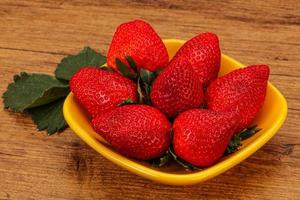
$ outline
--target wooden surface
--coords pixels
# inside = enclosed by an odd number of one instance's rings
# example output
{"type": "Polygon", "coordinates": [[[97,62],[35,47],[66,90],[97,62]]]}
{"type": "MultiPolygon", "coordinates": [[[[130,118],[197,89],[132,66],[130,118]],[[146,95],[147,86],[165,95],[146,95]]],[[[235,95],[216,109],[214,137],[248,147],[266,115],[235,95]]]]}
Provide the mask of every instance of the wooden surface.
{"type": "Polygon", "coordinates": [[[176,187],[157,184],[132,174],[112,164],[87,146],[68,129],[59,135],[48,137],[42,132],[37,131],[29,116],[0,110],[0,200],[37,199],[66,199],[71,200],[96,199],[222,199],[300,199],[300,2],[295,0],[275,1],[208,1],[166,1],[162,0],[142,1],[127,0],[123,1],[104,1],[84,0],[68,1],[36,0],[32,1],[14,0],[0,0],[0,94],[4,92],[13,75],[22,71],[52,73],[60,59],[66,55],[78,52],[83,46],[91,46],[105,54],[116,26],[122,22],[138,18],[148,20],[155,28],[162,38],[172,38],[187,39],[200,32],[211,31],[219,35],[223,52],[246,64],[266,63],[271,66],[271,81],[280,89],[287,99],[289,108],[287,120],[277,135],[249,159],[225,173],[204,183],[192,186],[176,187]]]}

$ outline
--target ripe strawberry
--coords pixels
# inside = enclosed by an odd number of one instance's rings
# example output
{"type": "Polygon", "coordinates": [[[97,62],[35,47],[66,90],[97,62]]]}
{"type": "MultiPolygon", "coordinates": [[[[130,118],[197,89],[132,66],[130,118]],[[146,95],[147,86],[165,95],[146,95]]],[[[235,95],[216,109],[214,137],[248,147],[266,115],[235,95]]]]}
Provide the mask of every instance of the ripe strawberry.
{"type": "Polygon", "coordinates": [[[231,138],[235,132],[236,128],[236,123],[238,119],[234,113],[225,113],[208,110],[200,109],[193,109],[182,113],[175,119],[173,126],[173,131],[174,135],[173,140],[174,150],[177,156],[196,166],[201,167],[205,167],[209,166],[213,164],[221,158],[231,138]]]}
{"type": "Polygon", "coordinates": [[[229,73],[213,81],[208,87],[206,92],[206,96],[208,108],[217,111],[236,111],[239,115],[239,122],[238,131],[248,127],[252,122],[256,115],[259,111],[263,105],[266,94],[268,77],[269,75],[269,67],[266,65],[255,65],[244,68],[236,70],[229,73]]]}
{"type": "Polygon", "coordinates": [[[93,118],[103,113],[116,107],[118,104],[127,99],[130,98],[134,101],[137,101],[136,87],[135,83],[117,73],[105,71],[97,68],[86,67],[81,69],[71,78],[70,83],[70,88],[74,95],[85,108],[93,118]]]}
{"type": "Polygon", "coordinates": [[[151,100],[154,106],[170,117],[174,117],[181,112],[192,108],[196,108],[200,106],[203,100],[203,92],[202,85],[200,81],[191,66],[189,62],[185,60],[178,60],[171,61],[171,62],[159,75],[154,82],[152,88],[151,95],[150,93],[151,100]]]}
{"type": "Polygon", "coordinates": [[[119,152],[129,157],[144,160],[146,160],[158,157],[164,154],[170,146],[170,136],[171,124],[161,112],[153,107],[145,105],[126,105],[117,108],[98,117],[92,120],[92,124],[96,132],[100,134],[104,138],[119,152]]]}
{"type": "Polygon", "coordinates": [[[138,69],[143,68],[152,71],[162,68],[166,66],[169,60],[167,51],[165,46],[161,39],[157,34],[150,24],[144,21],[140,20],[135,20],[119,25],[116,31],[111,42],[107,56],[107,65],[117,70],[115,59],[118,58],[129,66],[129,63],[126,61],[125,56],[131,56],[137,65],[138,69]]]}
{"type": "Polygon", "coordinates": [[[181,59],[185,59],[189,61],[191,65],[199,77],[202,83],[208,83],[217,77],[220,67],[220,60],[221,56],[218,37],[213,33],[208,32],[200,34],[186,42],[179,50],[174,57],[173,60],[181,59]]]}

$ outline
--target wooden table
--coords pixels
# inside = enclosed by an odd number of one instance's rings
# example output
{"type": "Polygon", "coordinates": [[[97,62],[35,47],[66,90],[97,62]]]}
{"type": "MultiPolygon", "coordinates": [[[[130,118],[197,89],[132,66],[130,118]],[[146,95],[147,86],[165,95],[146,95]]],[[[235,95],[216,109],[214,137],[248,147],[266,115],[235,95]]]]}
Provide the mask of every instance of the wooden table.
{"type": "Polygon", "coordinates": [[[271,81],[280,89],[287,99],[289,107],[288,117],[284,125],[275,137],[249,159],[225,173],[204,183],[192,186],[176,187],[157,184],[132,174],[112,164],[86,145],[69,129],[58,135],[49,137],[43,132],[38,132],[30,117],[24,114],[18,114],[0,109],[0,200],[39,199],[66,199],[70,200],[95,199],[207,199],[300,199],[300,2],[295,0],[275,1],[232,1],[228,2],[214,1],[168,1],[161,0],[153,1],[100,1],[86,0],[67,1],[36,0],[32,1],[18,0],[0,0],[0,94],[4,92],[13,75],[22,71],[52,73],[62,57],[77,52],[85,46],[90,46],[104,53],[106,52],[116,26],[122,22],[138,18],[147,20],[154,26],[162,38],[173,38],[188,39],[200,32],[211,31],[219,35],[223,52],[247,64],[266,63],[271,66],[271,81]]]}

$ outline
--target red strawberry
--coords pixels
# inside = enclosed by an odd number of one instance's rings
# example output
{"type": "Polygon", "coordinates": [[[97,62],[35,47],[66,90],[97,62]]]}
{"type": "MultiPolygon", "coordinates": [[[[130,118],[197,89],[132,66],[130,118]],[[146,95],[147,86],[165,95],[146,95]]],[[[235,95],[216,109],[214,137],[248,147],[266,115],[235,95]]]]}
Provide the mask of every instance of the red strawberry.
{"type": "Polygon", "coordinates": [[[239,115],[239,122],[238,131],[248,127],[252,122],[256,115],[259,111],[263,105],[266,94],[268,77],[269,75],[269,67],[266,65],[255,65],[244,68],[236,70],[229,73],[213,81],[208,87],[206,93],[207,102],[208,108],[217,111],[236,111],[239,115]]]}
{"type": "Polygon", "coordinates": [[[179,50],[174,57],[173,60],[181,59],[185,59],[189,61],[191,65],[199,77],[202,83],[208,83],[217,77],[220,67],[220,60],[221,56],[218,37],[213,33],[202,33],[191,39],[184,44],[179,50]]]}
{"type": "Polygon", "coordinates": [[[74,95],[85,108],[93,118],[103,113],[116,107],[118,104],[127,99],[130,98],[134,101],[137,101],[136,87],[135,83],[117,73],[105,71],[97,68],[86,67],[81,69],[71,78],[70,83],[70,88],[74,95]]]}
{"type": "Polygon", "coordinates": [[[117,29],[113,37],[107,56],[107,64],[117,70],[115,59],[118,58],[129,66],[124,56],[131,56],[139,69],[142,68],[152,71],[162,68],[166,66],[169,60],[167,51],[165,46],[161,39],[157,34],[150,24],[144,21],[140,20],[136,20],[121,24],[117,29]]]}
{"type": "Polygon", "coordinates": [[[192,108],[196,108],[200,106],[203,100],[203,91],[201,82],[190,65],[190,63],[185,60],[175,60],[170,63],[159,75],[154,82],[150,96],[151,96],[151,100],[154,106],[170,117],[174,117],[181,112],[192,108]]]}
{"type": "Polygon", "coordinates": [[[236,127],[236,123],[238,119],[236,114],[230,113],[223,113],[209,110],[199,109],[193,109],[180,114],[175,120],[173,127],[173,131],[174,135],[173,140],[174,150],[177,155],[181,158],[194,165],[200,167],[204,167],[209,166],[213,164],[221,158],[231,138],[235,132],[236,127]]]}
{"type": "Polygon", "coordinates": [[[126,105],[117,108],[98,117],[92,120],[92,124],[96,132],[100,134],[104,138],[119,152],[129,157],[144,160],[146,160],[158,157],[164,154],[169,147],[170,141],[170,136],[171,124],[163,114],[155,108],[145,105],[126,105]]]}

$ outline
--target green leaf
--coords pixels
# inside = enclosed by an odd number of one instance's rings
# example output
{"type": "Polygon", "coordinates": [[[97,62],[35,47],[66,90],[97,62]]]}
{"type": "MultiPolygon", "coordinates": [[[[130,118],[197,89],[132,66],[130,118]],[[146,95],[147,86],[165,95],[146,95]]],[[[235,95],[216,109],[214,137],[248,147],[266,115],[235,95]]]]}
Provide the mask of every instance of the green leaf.
{"type": "Polygon", "coordinates": [[[180,158],[175,154],[172,145],[169,149],[168,153],[169,151],[169,153],[175,161],[187,170],[190,171],[197,170],[201,169],[200,168],[193,165],[185,161],[180,158]]]}
{"type": "Polygon", "coordinates": [[[144,103],[144,99],[145,97],[144,93],[142,89],[140,77],[138,77],[137,84],[137,90],[139,99],[139,103],[142,104],[144,103]]]}
{"type": "Polygon", "coordinates": [[[125,56],[125,58],[129,64],[131,68],[132,68],[134,72],[138,73],[138,70],[135,62],[131,56],[125,56]]]}
{"type": "Polygon", "coordinates": [[[168,152],[166,154],[159,158],[152,159],[148,161],[152,166],[157,167],[161,167],[168,163],[169,161],[172,157],[168,152]]]}
{"type": "Polygon", "coordinates": [[[42,106],[34,108],[28,110],[31,115],[33,120],[37,126],[37,127],[39,131],[47,129],[48,135],[51,135],[57,132],[59,132],[63,130],[68,126],[64,118],[63,113],[63,108],[64,98],[55,101],[49,104],[42,106]]]}
{"type": "Polygon", "coordinates": [[[130,79],[136,79],[137,75],[136,73],[130,71],[130,70],[125,63],[124,63],[118,58],[116,58],[116,65],[121,74],[126,77],[130,79]]]}
{"type": "Polygon", "coordinates": [[[132,104],[137,104],[130,98],[127,99],[118,104],[118,106],[120,106],[132,104]]]}
{"type": "Polygon", "coordinates": [[[154,72],[152,72],[148,70],[142,68],[140,71],[140,75],[141,79],[143,82],[149,84],[147,85],[152,85],[153,80],[155,79],[155,75],[154,72]]]}
{"type": "Polygon", "coordinates": [[[145,83],[144,86],[145,92],[149,100],[150,100],[150,98],[151,86],[149,84],[145,83]]]}
{"type": "Polygon", "coordinates": [[[145,83],[144,82],[143,88],[145,92],[144,101],[145,104],[150,105],[152,104],[150,96],[151,88],[151,86],[149,84],[145,83]]]}
{"type": "Polygon", "coordinates": [[[9,108],[17,112],[22,112],[26,109],[35,107],[47,104],[47,103],[52,102],[62,97],[66,97],[69,92],[69,88],[68,85],[60,81],[54,77],[44,74],[28,74],[23,72],[19,75],[14,75],[14,82],[8,85],[7,91],[3,94],[4,104],[5,108],[9,108]]]}
{"type": "Polygon", "coordinates": [[[247,128],[239,133],[235,134],[232,138],[230,142],[227,147],[225,154],[226,155],[233,153],[238,150],[241,145],[242,147],[242,141],[252,136],[256,133],[260,131],[262,129],[258,128],[257,129],[257,125],[254,125],[254,126],[247,128]]]}
{"type": "Polygon", "coordinates": [[[111,72],[115,72],[114,69],[106,66],[100,66],[100,69],[111,72]]]}
{"type": "Polygon", "coordinates": [[[239,134],[242,141],[243,140],[248,139],[250,137],[261,130],[263,129],[257,127],[257,125],[254,125],[246,129],[239,134]]]}
{"type": "Polygon", "coordinates": [[[142,99],[140,102],[144,103],[148,105],[151,105],[151,101],[150,94],[152,86],[152,84],[155,79],[157,75],[155,72],[152,72],[148,70],[142,68],[140,71],[139,75],[138,88],[138,93],[140,97],[140,101],[142,99]]]}
{"type": "Polygon", "coordinates": [[[225,153],[226,155],[234,152],[242,145],[240,136],[239,134],[235,134],[231,139],[228,145],[225,153]]]}
{"type": "Polygon", "coordinates": [[[66,57],[62,59],[60,63],[59,63],[55,72],[55,76],[60,79],[66,80],[70,80],[71,77],[80,69],[84,67],[98,67],[102,65],[106,62],[106,57],[97,52],[89,47],[85,47],[82,51],[75,55],[71,55],[66,57]]]}
{"type": "Polygon", "coordinates": [[[155,79],[163,70],[163,69],[159,69],[155,71],[154,72],[155,79]]]}

